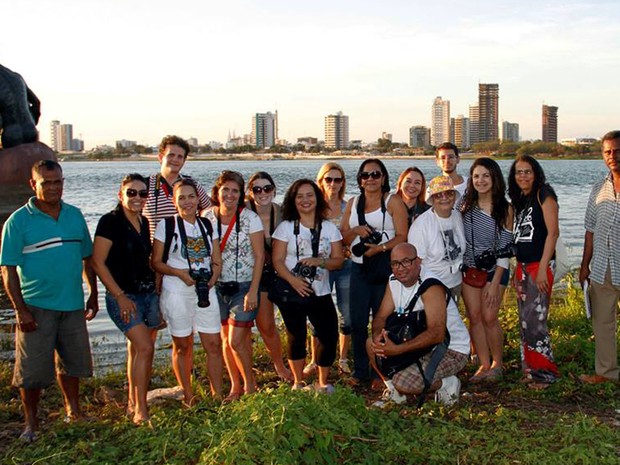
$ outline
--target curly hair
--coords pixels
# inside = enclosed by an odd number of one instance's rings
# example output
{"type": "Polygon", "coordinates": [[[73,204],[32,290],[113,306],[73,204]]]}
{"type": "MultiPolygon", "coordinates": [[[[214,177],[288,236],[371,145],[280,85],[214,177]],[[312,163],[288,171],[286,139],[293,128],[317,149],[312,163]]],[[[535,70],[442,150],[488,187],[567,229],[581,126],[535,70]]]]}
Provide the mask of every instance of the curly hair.
{"type": "Polygon", "coordinates": [[[238,204],[239,207],[243,207],[245,202],[243,193],[245,192],[245,183],[243,177],[239,172],[227,170],[223,170],[216,180],[214,185],[212,189],[211,197],[213,205],[220,206],[219,197],[219,189],[227,182],[231,181],[236,183],[239,187],[240,193],[238,204]]]}
{"type": "Polygon", "coordinates": [[[518,155],[515,159],[510,169],[508,177],[508,194],[513,205],[516,211],[520,211],[528,202],[530,197],[534,195],[538,195],[538,191],[543,187],[547,189],[550,195],[557,201],[557,195],[551,186],[546,183],[546,177],[543,169],[539,162],[533,157],[529,155],[518,155]],[[516,164],[523,161],[531,166],[534,176],[534,180],[531,192],[526,197],[517,184],[516,179],[516,164]]]}
{"type": "Polygon", "coordinates": [[[506,186],[501,169],[497,162],[487,157],[482,157],[475,160],[470,169],[470,174],[464,198],[461,207],[461,212],[464,214],[470,211],[477,205],[478,199],[478,193],[473,184],[473,174],[476,167],[480,166],[488,170],[490,174],[492,182],[492,188],[491,192],[492,200],[492,216],[497,225],[504,225],[509,212],[509,203],[505,196],[506,190],[506,186]]]}
{"type": "Polygon", "coordinates": [[[419,174],[422,179],[421,190],[416,200],[416,204],[419,205],[424,204],[426,199],[426,182],[425,177],[422,171],[418,167],[413,166],[405,169],[399,176],[397,183],[397,187],[396,194],[402,198],[403,196],[402,184],[403,184],[406,178],[410,173],[415,172],[419,174]]]}
{"type": "Polygon", "coordinates": [[[185,154],[184,153],[184,158],[188,158],[187,157],[190,151],[190,147],[188,143],[182,138],[178,136],[174,135],[167,135],[161,140],[159,147],[159,154],[163,154],[167,146],[172,145],[176,145],[180,147],[184,150],[185,154]]]}
{"type": "Polygon", "coordinates": [[[327,218],[328,205],[322,194],[321,190],[315,182],[306,178],[295,180],[286,193],[282,205],[282,219],[288,221],[294,221],[300,219],[300,216],[295,204],[295,199],[300,188],[304,185],[309,185],[313,188],[316,198],[315,220],[315,224],[327,218]]]}
{"type": "Polygon", "coordinates": [[[346,188],[346,179],[345,172],[341,165],[337,163],[333,162],[327,162],[320,168],[317,174],[316,183],[322,191],[322,195],[325,196],[325,192],[323,188],[323,179],[328,172],[332,170],[336,170],[340,172],[342,176],[342,181],[341,188],[338,194],[338,199],[343,200],[345,194],[346,188]]]}

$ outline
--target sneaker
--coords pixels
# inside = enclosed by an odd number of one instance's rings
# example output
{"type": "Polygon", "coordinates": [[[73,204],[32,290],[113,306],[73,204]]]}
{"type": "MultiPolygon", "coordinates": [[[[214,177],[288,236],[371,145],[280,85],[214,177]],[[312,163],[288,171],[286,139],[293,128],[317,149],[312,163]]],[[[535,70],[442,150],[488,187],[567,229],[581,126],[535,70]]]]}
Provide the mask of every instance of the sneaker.
{"type": "Polygon", "coordinates": [[[458,401],[460,392],[461,382],[456,376],[452,375],[442,379],[442,384],[440,388],[436,391],[435,396],[435,401],[442,403],[445,405],[450,406],[454,405],[458,401]]]}
{"type": "Polygon", "coordinates": [[[317,369],[317,366],[315,362],[310,363],[304,367],[303,372],[303,376],[306,377],[310,376],[316,373],[317,369]]]}
{"type": "Polygon", "coordinates": [[[406,395],[402,395],[395,389],[389,389],[389,388],[384,391],[381,399],[374,402],[371,406],[377,408],[385,408],[389,406],[394,404],[399,405],[406,403],[407,399],[406,395]]]}
{"type": "Polygon", "coordinates": [[[351,370],[347,359],[340,359],[338,363],[338,368],[341,373],[349,375],[351,374],[351,370]]]}

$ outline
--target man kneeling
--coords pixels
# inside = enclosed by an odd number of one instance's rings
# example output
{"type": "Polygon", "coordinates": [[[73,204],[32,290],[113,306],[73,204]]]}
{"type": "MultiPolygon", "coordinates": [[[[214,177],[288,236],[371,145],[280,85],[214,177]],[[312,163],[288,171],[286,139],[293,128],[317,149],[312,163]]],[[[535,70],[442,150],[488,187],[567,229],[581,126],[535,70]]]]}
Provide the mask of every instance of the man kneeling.
{"type": "Polygon", "coordinates": [[[367,351],[373,367],[381,376],[387,386],[383,401],[376,402],[375,406],[384,406],[387,400],[396,403],[404,403],[407,395],[418,395],[425,392],[425,375],[427,378],[428,390],[436,391],[435,400],[451,406],[458,400],[460,389],[460,381],[455,375],[465,367],[469,357],[470,341],[469,334],[447,289],[442,283],[431,276],[424,276],[424,281],[420,277],[421,266],[415,247],[408,243],[400,243],[392,250],[391,259],[392,274],[379,310],[372,323],[372,335],[367,341],[367,351]],[[417,312],[424,312],[426,320],[426,329],[413,337],[399,344],[394,342],[386,329],[386,321],[393,312],[404,314],[413,299],[417,299],[410,311],[417,312]],[[395,357],[404,358],[403,354],[418,353],[428,351],[417,363],[414,356],[410,365],[396,368],[390,379],[387,375],[385,367],[395,360],[395,357]],[[382,365],[384,369],[380,370],[378,365],[382,365]],[[434,367],[434,375],[430,376],[434,367]],[[442,348],[442,343],[448,346],[442,348]]]}

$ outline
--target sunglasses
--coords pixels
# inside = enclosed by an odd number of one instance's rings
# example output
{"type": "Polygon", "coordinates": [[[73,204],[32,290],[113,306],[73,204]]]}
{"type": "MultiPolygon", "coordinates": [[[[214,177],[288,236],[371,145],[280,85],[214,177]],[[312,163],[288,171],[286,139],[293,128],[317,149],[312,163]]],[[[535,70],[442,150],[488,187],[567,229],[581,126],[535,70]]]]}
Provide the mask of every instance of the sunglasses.
{"type": "Polygon", "coordinates": [[[140,198],[145,199],[148,197],[148,190],[138,190],[131,188],[127,188],[129,189],[126,189],[125,193],[128,198],[135,198],[138,194],[140,198]]]}
{"type": "Polygon", "coordinates": [[[331,183],[337,184],[341,184],[343,180],[343,178],[341,177],[331,177],[327,176],[323,178],[323,181],[328,184],[333,184],[331,183]]]}
{"type": "Polygon", "coordinates": [[[365,171],[360,173],[360,178],[363,180],[367,180],[371,178],[375,180],[380,179],[382,176],[382,172],[378,170],[374,170],[376,171],[367,172],[365,171]]]}
{"type": "Polygon", "coordinates": [[[251,188],[252,193],[255,194],[260,194],[263,192],[267,194],[268,194],[275,190],[275,186],[270,184],[263,186],[255,186],[251,188]]]}

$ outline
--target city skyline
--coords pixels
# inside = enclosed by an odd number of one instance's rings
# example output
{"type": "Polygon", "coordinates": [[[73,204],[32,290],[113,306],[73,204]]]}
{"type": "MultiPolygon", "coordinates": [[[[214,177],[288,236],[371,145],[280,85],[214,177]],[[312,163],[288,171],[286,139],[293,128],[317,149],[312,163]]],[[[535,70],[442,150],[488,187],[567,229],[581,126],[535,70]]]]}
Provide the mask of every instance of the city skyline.
{"type": "Polygon", "coordinates": [[[468,115],[470,106],[478,101],[478,83],[499,83],[501,95],[498,120],[519,122],[521,140],[540,139],[540,108],[548,102],[562,109],[557,138],[598,137],[619,125],[620,111],[617,106],[600,104],[617,95],[620,59],[620,26],[608,19],[620,16],[620,4],[612,1],[584,1],[574,5],[555,0],[509,4],[487,1],[461,2],[445,1],[432,6],[397,0],[385,5],[368,1],[317,1],[309,5],[288,4],[279,0],[214,2],[181,0],[173,5],[139,0],[130,2],[59,0],[55,2],[24,0],[5,6],[4,36],[18,38],[0,43],[0,63],[21,74],[42,102],[42,116],[38,128],[43,142],[48,142],[50,121],[71,121],[89,147],[125,138],[152,145],[171,132],[205,141],[226,141],[227,133],[250,134],[251,114],[279,110],[279,138],[292,141],[304,136],[323,137],[324,116],[341,111],[350,117],[350,140],[374,141],[384,132],[392,133],[394,142],[407,142],[411,126],[432,126],[429,109],[436,95],[450,101],[451,115],[468,115]],[[257,38],[271,58],[252,51],[257,38]]]}

